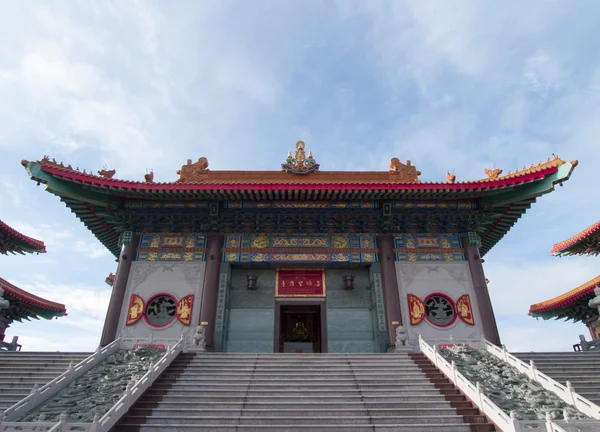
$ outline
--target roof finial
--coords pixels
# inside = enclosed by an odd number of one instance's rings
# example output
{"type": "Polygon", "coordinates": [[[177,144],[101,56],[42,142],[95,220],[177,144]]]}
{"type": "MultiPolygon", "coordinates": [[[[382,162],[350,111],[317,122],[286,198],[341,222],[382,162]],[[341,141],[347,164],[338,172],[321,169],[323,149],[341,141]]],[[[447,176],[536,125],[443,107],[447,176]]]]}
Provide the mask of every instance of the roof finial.
{"type": "Polygon", "coordinates": [[[305,143],[299,140],[296,144],[296,151],[293,158],[290,151],[285,161],[281,166],[284,171],[299,174],[307,174],[311,172],[318,171],[319,167],[312,155],[310,150],[308,156],[306,156],[305,149],[305,143]]]}

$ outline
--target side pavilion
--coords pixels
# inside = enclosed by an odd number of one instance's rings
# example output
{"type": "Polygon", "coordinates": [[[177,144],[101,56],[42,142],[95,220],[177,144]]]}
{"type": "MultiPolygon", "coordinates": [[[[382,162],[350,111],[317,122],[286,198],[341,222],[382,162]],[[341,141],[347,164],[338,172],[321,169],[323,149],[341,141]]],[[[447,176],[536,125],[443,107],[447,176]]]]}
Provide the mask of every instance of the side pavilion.
{"type": "MultiPolygon", "coordinates": [[[[17,346],[17,337],[14,337],[11,343],[4,342],[6,329],[15,321],[20,322],[26,320],[44,318],[48,320],[66,315],[65,305],[47,300],[17,287],[4,279],[0,278],[0,349],[16,350],[17,346]]],[[[5,255],[12,254],[39,253],[46,253],[46,248],[43,242],[24,235],[0,220],[0,253],[5,255]]]]}
{"type": "MultiPolygon", "coordinates": [[[[584,323],[589,330],[592,340],[600,339],[600,325],[598,308],[589,304],[598,294],[595,290],[600,290],[600,275],[593,279],[567,292],[556,297],[530,306],[529,315],[546,319],[560,319],[571,320],[584,323]]],[[[597,256],[600,252],[600,220],[589,227],[568,239],[554,245],[551,252],[553,256],[567,256],[580,255],[597,256]]]]}

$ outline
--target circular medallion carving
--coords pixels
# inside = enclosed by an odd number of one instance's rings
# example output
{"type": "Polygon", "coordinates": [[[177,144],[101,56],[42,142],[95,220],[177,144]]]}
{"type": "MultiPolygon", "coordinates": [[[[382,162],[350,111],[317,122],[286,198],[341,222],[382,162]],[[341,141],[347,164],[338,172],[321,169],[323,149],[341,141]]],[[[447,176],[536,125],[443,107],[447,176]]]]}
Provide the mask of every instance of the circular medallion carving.
{"type": "Polygon", "coordinates": [[[425,315],[428,321],[432,324],[439,327],[447,327],[454,323],[457,317],[455,305],[452,299],[446,295],[441,293],[433,293],[426,297],[424,301],[425,311],[425,315]]]}
{"type": "Polygon", "coordinates": [[[163,293],[155,295],[148,301],[145,312],[145,318],[148,324],[154,327],[161,327],[165,326],[174,320],[176,313],[177,303],[174,297],[169,294],[163,293]]]}

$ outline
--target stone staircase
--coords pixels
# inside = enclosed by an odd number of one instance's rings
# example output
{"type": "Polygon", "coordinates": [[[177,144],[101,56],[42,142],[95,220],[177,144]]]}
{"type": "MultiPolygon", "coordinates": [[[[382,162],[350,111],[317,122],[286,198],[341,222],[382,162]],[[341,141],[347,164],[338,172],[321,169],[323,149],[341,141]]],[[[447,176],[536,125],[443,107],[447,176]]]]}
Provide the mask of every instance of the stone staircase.
{"type": "Polygon", "coordinates": [[[525,353],[511,353],[526,363],[533,360],[538,370],[546,374],[560,383],[565,384],[568,380],[572,385],[577,393],[600,406],[600,349],[581,352],[547,352],[525,353]]]}
{"type": "Polygon", "coordinates": [[[180,355],[146,392],[115,427],[115,431],[198,431],[231,432],[273,431],[286,432],[313,431],[350,431],[355,432],[378,431],[479,431],[484,432],[496,430],[424,356],[400,354],[265,354],[186,353],[180,355]]]}
{"type": "Polygon", "coordinates": [[[40,387],[66,371],[71,361],[77,363],[89,356],[92,353],[70,353],[48,352],[26,352],[0,351],[0,413],[27,396],[31,391],[34,385],[38,383],[40,387]]]}

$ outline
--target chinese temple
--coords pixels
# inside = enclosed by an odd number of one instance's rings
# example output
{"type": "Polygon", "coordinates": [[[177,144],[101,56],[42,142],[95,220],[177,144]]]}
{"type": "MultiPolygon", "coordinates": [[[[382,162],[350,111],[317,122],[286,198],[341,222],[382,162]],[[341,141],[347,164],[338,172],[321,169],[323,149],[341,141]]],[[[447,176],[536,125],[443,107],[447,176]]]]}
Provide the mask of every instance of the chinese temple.
{"type": "MultiPolygon", "coordinates": [[[[17,287],[0,277],[0,348],[13,349],[17,347],[4,342],[6,329],[15,321],[20,322],[26,320],[43,318],[50,319],[66,315],[66,309],[64,305],[46,300],[17,287]]],[[[0,220],[0,253],[4,254],[45,253],[46,251],[44,243],[24,235],[9,226],[0,220]]]]}
{"type": "MultiPolygon", "coordinates": [[[[589,330],[592,340],[600,339],[600,330],[599,311],[598,307],[590,304],[598,294],[597,290],[600,290],[600,275],[580,286],[552,299],[537,304],[531,305],[529,314],[534,317],[540,317],[544,319],[564,319],[584,323],[589,330]]],[[[597,256],[600,252],[600,221],[570,238],[554,245],[551,252],[553,256],[589,255],[597,256]]]]}
{"type": "Polygon", "coordinates": [[[138,181],[117,179],[115,170],[104,169],[92,174],[46,157],[36,162],[22,161],[31,179],[59,198],[119,261],[115,275],[106,279],[113,286],[100,345],[107,345],[119,336],[123,348],[129,348],[151,336],[154,341],[175,339],[181,335],[191,339],[198,324],[205,328],[207,349],[224,352],[313,352],[352,353],[387,352],[395,343],[396,330],[405,330],[409,349],[418,350],[418,336],[434,341],[452,336],[463,339],[485,338],[499,345],[498,332],[481,260],[538,198],[568,179],[576,164],[557,157],[504,174],[501,169],[484,169],[485,177],[472,181],[459,181],[449,173],[442,182],[424,182],[411,162],[392,158],[388,170],[351,172],[324,171],[301,140],[277,170],[269,171],[222,171],[210,169],[205,157],[181,165],[173,182],[155,182],[152,171],[138,181]]]}

